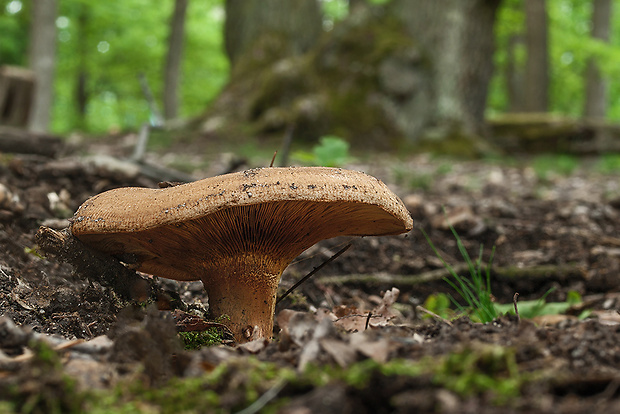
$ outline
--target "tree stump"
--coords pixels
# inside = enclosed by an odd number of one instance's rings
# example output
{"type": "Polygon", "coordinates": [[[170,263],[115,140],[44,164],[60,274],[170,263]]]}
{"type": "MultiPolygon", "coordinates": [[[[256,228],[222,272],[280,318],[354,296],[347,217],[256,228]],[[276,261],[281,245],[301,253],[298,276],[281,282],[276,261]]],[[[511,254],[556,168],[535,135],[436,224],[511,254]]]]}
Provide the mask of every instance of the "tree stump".
{"type": "Polygon", "coordinates": [[[34,93],[35,78],[34,74],[31,70],[23,68],[11,66],[0,66],[0,124],[9,126],[20,127],[26,127],[31,111],[34,93]]]}

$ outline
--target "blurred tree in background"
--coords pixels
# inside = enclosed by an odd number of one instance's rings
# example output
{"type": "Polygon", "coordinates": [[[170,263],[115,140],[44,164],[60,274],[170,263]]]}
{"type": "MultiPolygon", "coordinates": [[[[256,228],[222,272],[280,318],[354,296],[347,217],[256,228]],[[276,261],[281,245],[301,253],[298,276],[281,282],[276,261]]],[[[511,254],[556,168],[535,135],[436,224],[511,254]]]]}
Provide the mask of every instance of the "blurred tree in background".
{"type": "MultiPolygon", "coordinates": [[[[456,113],[486,114],[488,118],[511,111],[542,110],[574,117],[603,116],[612,121],[620,120],[620,85],[608,81],[618,76],[620,55],[616,0],[441,0],[441,10],[428,14],[434,2],[389,0],[326,0],[264,1],[246,0],[163,1],[129,0],[103,3],[84,0],[57,0],[56,51],[50,130],[64,134],[77,130],[92,134],[135,129],[152,117],[137,76],[142,72],[169,118],[201,118],[231,85],[231,64],[238,68],[239,56],[249,49],[256,55],[276,49],[281,56],[271,56],[273,63],[295,63],[298,72],[286,72],[291,76],[304,76],[301,93],[295,97],[275,92],[282,109],[293,106],[304,114],[306,121],[323,120],[312,136],[331,133],[347,137],[346,125],[358,130],[348,135],[349,140],[361,139],[367,130],[368,140],[375,141],[398,134],[388,122],[383,123],[374,116],[381,112],[390,114],[393,125],[404,120],[407,106],[411,123],[426,110],[432,112],[439,126],[445,126],[456,113]],[[468,45],[465,50],[494,50],[485,45],[495,43],[492,74],[482,52],[479,57],[449,47],[451,38],[468,45]],[[481,21],[495,21],[493,36],[466,29],[468,18],[472,27],[481,21]],[[412,76],[399,78],[409,83],[410,92],[402,93],[390,73],[413,69],[412,76]],[[431,16],[438,33],[413,24],[416,16],[431,16]],[[461,104],[422,107],[420,95],[432,102],[457,102],[461,104]],[[273,43],[274,36],[261,37],[266,31],[284,33],[286,43],[273,43]],[[533,89],[540,94],[533,98],[526,97],[535,79],[540,79],[533,89]],[[354,106],[362,101],[369,113],[354,106]],[[350,107],[348,118],[338,111],[350,107]],[[487,94],[484,78],[491,81],[487,94]],[[461,107],[450,115],[444,111],[461,107]],[[328,92],[320,91],[323,80],[328,92]],[[359,37],[347,38],[345,31],[359,37]],[[385,88],[374,94],[372,88],[385,88]],[[394,35],[409,35],[408,40],[394,35]],[[344,75],[342,80],[329,78],[344,75]],[[281,59],[296,55],[294,60],[281,59]],[[186,11],[179,11],[185,2],[186,11]]],[[[35,0],[0,0],[0,65],[29,66],[28,52],[36,40],[30,33],[35,0]]],[[[254,109],[250,133],[282,132],[291,121],[279,111],[268,111],[260,99],[245,107],[254,109]]],[[[274,78],[246,73],[275,87],[281,78],[274,78]]],[[[282,71],[292,68],[283,64],[270,68],[282,71]]],[[[413,125],[418,136],[427,126],[413,125]]],[[[227,95],[241,100],[250,95],[227,95]]],[[[298,85],[289,79],[286,87],[298,85]]]]}
{"type": "MultiPolygon", "coordinates": [[[[164,67],[175,1],[152,2],[144,0],[132,0],[102,3],[85,0],[58,0],[57,35],[57,55],[51,129],[59,134],[78,130],[95,134],[122,129],[136,129],[151,116],[140,86],[138,75],[144,73],[155,96],[162,96],[164,85],[164,67]]],[[[216,95],[228,77],[228,62],[222,50],[224,13],[222,0],[205,0],[200,2],[189,2],[185,24],[184,51],[179,77],[180,117],[198,114],[216,95]]],[[[0,44],[0,64],[27,66],[28,37],[31,2],[18,0],[0,0],[0,30],[3,34],[0,44]]]]}
{"type": "Polygon", "coordinates": [[[29,129],[36,132],[47,132],[49,127],[53,95],[54,72],[56,57],[56,32],[57,4],[56,0],[32,0],[32,14],[30,28],[29,59],[29,67],[33,70],[35,78],[34,99],[29,121],[29,129]]]}
{"type": "Polygon", "coordinates": [[[186,12],[188,4],[188,0],[175,0],[174,12],[170,24],[170,31],[168,39],[168,48],[164,71],[164,85],[162,97],[164,112],[164,117],[169,120],[177,117],[178,111],[178,89],[184,41],[184,31],[186,16],[186,12]]]}
{"type": "MultiPolygon", "coordinates": [[[[586,75],[586,93],[584,115],[588,117],[593,117],[604,118],[607,110],[607,83],[603,78],[601,72],[595,59],[589,58],[586,75]]],[[[612,14],[611,11],[611,0],[593,0],[593,5],[591,21],[591,35],[593,39],[599,39],[604,42],[608,42],[610,38],[610,31],[612,14]]]]}

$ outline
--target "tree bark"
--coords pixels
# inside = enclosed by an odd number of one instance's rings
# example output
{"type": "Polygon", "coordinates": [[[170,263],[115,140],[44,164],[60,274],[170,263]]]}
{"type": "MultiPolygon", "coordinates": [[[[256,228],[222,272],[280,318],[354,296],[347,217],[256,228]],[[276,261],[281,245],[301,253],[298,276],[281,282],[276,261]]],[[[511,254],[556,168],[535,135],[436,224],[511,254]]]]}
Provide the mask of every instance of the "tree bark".
{"type": "Polygon", "coordinates": [[[29,129],[34,132],[46,132],[49,128],[53,90],[56,43],[56,28],[55,23],[57,15],[57,0],[32,0],[32,17],[30,35],[29,63],[35,74],[36,82],[32,112],[29,122],[29,129]]]}
{"type": "Polygon", "coordinates": [[[75,101],[77,116],[77,129],[86,129],[86,121],[87,109],[89,98],[88,83],[89,73],[87,61],[87,57],[89,45],[88,30],[88,25],[90,21],[90,15],[86,4],[79,3],[75,5],[78,9],[78,16],[76,20],[76,29],[77,35],[75,52],[77,56],[78,67],[75,82],[75,101]]]}
{"type": "Polygon", "coordinates": [[[39,133],[27,132],[20,128],[15,128],[4,126],[0,126],[0,153],[34,154],[49,157],[56,157],[61,150],[63,142],[60,137],[53,136],[43,133],[39,133]]]}
{"type": "Polygon", "coordinates": [[[317,0],[227,0],[225,5],[226,19],[224,31],[225,39],[225,49],[234,69],[241,56],[248,54],[255,60],[270,60],[295,55],[303,53],[315,44],[322,31],[322,13],[317,0]]]}
{"type": "Polygon", "coordinates": [[[175,0],[175,6],[173,15],[170,24],[170,34],[168,44],[168,53],[164,73],[164,86],[163,107],[165,119],[173,119],[177,117],[179,104],[178,99],[178,88],[183,51],[184,35],[184,30],[188,0],[175,0]]]}
{"type": "Polygon", "coordinates": [[[523,46],[523,39],[521,35],[513,35],[508,39],[507,52],[507,60],[505,68],[505,78],[508,102],[507,112],[522,112],[524,107],[524,95],[523,91],[524,87],[524,72],[522,62],[518,62],[518,49],[523,46]]]}
{"type": "Polygon", "coordinates": [[[496,12],[501,0],[395,0],[393,6],[395,15],[402,18],[414,40],[419,41],[430,59],[430,70],[433,75],[432,84],[433,101],[431,105],[430,116],[434,125],[453,127],[468,134],[479,134],[483,126],[488,86],[493,70],[494,37],[493,32],[496,12]]]}
{"type": "Polygon", "coordinates": [[[527,55],[525,75],[524,108],[525,112],[546,112],[549,108],[549,69],[548,46],[548,20],[546,8],[546,0],[525,0],[526,32],[525,38],[527,51],[527,55]]]}
{"type": "MultiPolygon", "coordinates": [[[[584,113],[586,117],[604,118],[606,114],[607,104],[607,86],[594,59],[590,57],[586,72],[586,95],[584,113]]],[[[591,36],[604,42],[608,42],[610,38],[611,0],[593,0],[592,23],[592,29],[591,36]]]]}

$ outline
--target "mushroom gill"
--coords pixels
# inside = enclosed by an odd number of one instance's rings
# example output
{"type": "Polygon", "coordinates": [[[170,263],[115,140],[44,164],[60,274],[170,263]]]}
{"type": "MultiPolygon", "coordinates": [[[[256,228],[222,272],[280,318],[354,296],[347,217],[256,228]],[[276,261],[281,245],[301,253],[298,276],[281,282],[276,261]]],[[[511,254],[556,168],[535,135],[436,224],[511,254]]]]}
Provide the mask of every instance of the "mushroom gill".
{"type": "Polygon", "coordinates": [[[362,173],[338,169],[309,167],[305,168],[265,168],[210,178],[180,186],[161,189],[141,189],[123,188],[103,193],[88,200],[77,210],[72,226],[72,233],[87,245],[117,257],[131,257],[140,271],[175,280],[202,280],[209,297],[209,308],[212,316],[228,315],[229,320],[225,321],[239,343],[258,337],[271,337],[276,293],[282,272],[295,257],[320,240],[341,236],[388,235],[403,233],[412,229],[412,220],[403,204],[380,180],[362,173]]]}

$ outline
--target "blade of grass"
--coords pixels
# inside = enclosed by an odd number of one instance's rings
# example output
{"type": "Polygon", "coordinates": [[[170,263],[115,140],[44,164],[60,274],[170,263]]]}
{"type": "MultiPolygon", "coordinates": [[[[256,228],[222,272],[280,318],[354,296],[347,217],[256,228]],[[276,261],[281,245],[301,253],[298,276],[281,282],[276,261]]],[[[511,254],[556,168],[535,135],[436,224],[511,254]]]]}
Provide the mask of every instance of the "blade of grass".
{"type": "Polygon", "coordinates": [[[495,250],[494,246],[489,262],[486,268],[486,273],[483,277],[483,246],[480,247],[478,258],[474,264],[460,237],[452,225],[450,229],[456,240],[458,249],[466,264],[470,274],[469,278],[458,275],[454,270],[443,258],[426,232],[422,228],[421,230],[429,245],[451,276],[444,279],[456,292],[468,306],[466,307],[460,304],[454,297],[450,296],[452,302],[460,312],[471,313],[477,316],[480,321],[485,322],[489,322],[497,317],[497,312],[493,304],[490,282],[491,265],[495,250]]]}

